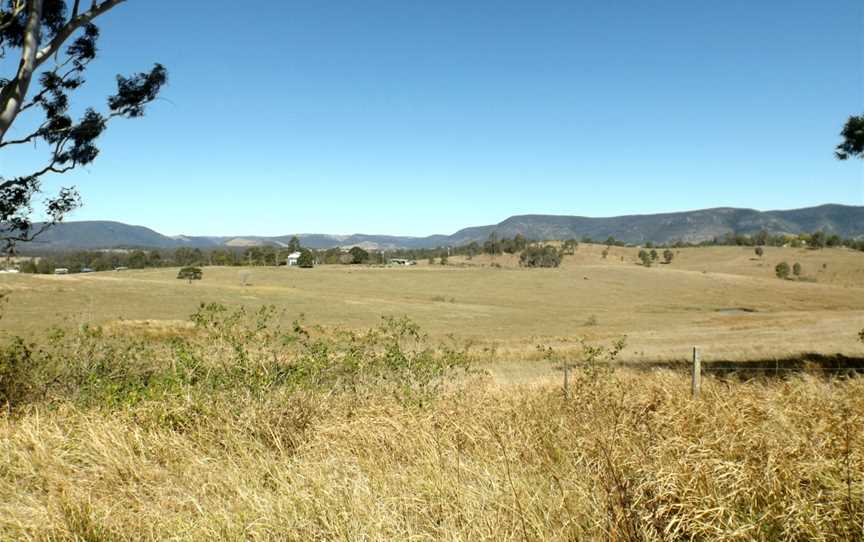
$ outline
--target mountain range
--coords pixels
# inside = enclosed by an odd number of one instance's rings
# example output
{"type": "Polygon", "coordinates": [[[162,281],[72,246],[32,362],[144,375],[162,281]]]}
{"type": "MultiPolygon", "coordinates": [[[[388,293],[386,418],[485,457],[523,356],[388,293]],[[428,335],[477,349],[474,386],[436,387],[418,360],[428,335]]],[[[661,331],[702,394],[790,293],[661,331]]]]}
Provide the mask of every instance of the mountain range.
{"type": "MultiPolygon", "coordinates": [[[[647,242],[668,243],[679,241],[697,243],[730,234],[752,234],[765,230],[772,234],[795,234],[821,231],[847,238],[864,238],[864,206],[826,205],[792,210],[768,211],[734,208],[718,208],[661,214],[631,215],[601,218],[553,215],[523,215],[513,216],[497,224],[464,228],[450,235],[434,235],[423,237],[357,234],[348,235],[296,234],[304,247],[317,248],[360,246],[367,249],[430,248],[441,246],[457,246],[475,241],[483,243],[493,231],[501,238],[521,234],[530,239],[545,240],[589,237],[602,242],[611,236],[626,243],[639,244],[647,242]]],[[[24,251],[127,248],[237,248],[266,245],[287,246],[292,234],[272,237],[260,236],[167,236],[145,227],[107,221],[73,221],[62,223],[50,229],[33,242],[19,245],[24,251]]]]}

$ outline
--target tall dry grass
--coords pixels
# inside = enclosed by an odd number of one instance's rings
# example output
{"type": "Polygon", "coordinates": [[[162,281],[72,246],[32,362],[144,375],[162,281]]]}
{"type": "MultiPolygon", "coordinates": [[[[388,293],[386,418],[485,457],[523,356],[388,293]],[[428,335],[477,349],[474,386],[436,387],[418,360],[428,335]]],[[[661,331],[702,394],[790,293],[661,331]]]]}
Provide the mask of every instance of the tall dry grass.
{"type": "Polygon", "coordinates": [[[411,322],[397,321],[366,333],[318,333],[299,324],[285,333],[268,327],[266,310],[247,321],[216,308],[197,313],[190,337],[141,340],[90,329],[73,336],[54,335],[42,346],[12,345],[0,359],[22,385],[6,389],[15,400],[0,417],[0,540],[860,540],[864,535],[864,379],[827,379],[811,376],[748,382],[705,379],[701,401],[690,400],[687,375],[607,370],[601,362],[608,350],[589,348],[590,363],[574,371],[571,398],[563,397],[556,375],[529,385],[501,387],[475,371],[440,386],[442,376],[468,359],[462,350],[429,347],[411,322]]]}
{"type": "Polygon", "coordinates": [[[554,384],[500,389],[477,379],[420,407],[386,396],[277,391],[263,396],[224,393],[208,397],[191,396],[115,409],[86,409],[69,404],[35,405],[0,420],[0,531],[4,539],[57,540],[247,540],[414,539],[485,540],[860,540],[864,533],[864,429],[864,383],[859,379],[828,381],[806,376],[782,382],[728,383],[708,379],[700,402],[690,401],[683,375],[617,372],[597,382],[582,382],[568,401],[554,384]]]}

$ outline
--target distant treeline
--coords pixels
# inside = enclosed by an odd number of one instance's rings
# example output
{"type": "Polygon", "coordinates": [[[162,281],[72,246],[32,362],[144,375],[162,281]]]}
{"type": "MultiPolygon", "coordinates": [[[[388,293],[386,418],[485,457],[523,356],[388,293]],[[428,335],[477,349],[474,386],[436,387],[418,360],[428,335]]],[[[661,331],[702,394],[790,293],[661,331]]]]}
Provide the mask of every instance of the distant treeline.
{"type": "Polygon", "coordinates": [[[647,248],[678,248],[708,246],[762,246],[807,248],[820,249],[824,248],[843,247],[864,251],[864,239],[845,239],[835,234],[827,234],[821,231],[791,235],[784,234],[773,235],[764,230],[753,235],[728,233],[726,235],[697,243],[678,241],[670,243],[657,243],[647,242],[643,245],[628,244],[610,237],[605,241],[599,241],[593,240],[589,237],[582,237],[582,243],[600,243],[610,246],[643,246],[647,248]]]}
{"type": "MultiPolygon", "coordinates": [[[[580,243],[614,246],[633,246],[609,236],[604,242],[587,238],[558,241],[554,250],[549,243],[535,241],[518,234],[512,238],[500,238],[493,232],[484,243],[472,242],[460,246],[417,249],[368,250],[356,246],[348,250],[340,248],[318,249],[303,248],[294,238],[288,247],[264,246],[213,249],[181,248],[169,250],[121,249],[106,250],[33,253],[34,258],[19,263],[20,271],[26,273],[53,273],[56,268],[65,268],[72,273],[113,270],[120,268],[140,269],[145,268],[197,266],[273,266],[286,265],[289,254],[302,250],[311,252],[316,264],[373,264],[383,265],[393,258],[415,260],[446,261],[449,256],[464,256],[470,259],[478,255],[520,254],[520,263],[527,266],[557,266],[563,256],[576,253],[580,243]]],[[[864,240],[845,239],[819,231],[811,234],[789,235],[773,235],[763,232],[752,235],[730,234],[697,244],[680,242],[662,244],[644,243],[645,248],[674,248],[708,246],[786,246],[818,249],[843,246],[864,252],[864,240]]]]}

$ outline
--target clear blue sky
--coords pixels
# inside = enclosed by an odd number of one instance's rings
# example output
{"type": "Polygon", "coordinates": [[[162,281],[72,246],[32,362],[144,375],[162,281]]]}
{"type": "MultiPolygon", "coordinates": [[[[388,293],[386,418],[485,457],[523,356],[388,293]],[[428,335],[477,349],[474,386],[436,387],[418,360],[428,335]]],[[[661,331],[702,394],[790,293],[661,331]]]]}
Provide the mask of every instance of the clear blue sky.
{"type": "MultiPolygon", "coordinates": [[[[831,155],[847,115],[864,112],[864,13],[861,1],[578,1],[324,0],[318,1],[130,0],[102,20],[101,54],[76,104],[103,104],[116,73],[142,70],[158,60],[170,69],[170,84],[144,119],[116,122],[101,140],[102,155],[91,167],[45,184],[78,184],[86,204],[71,219],[108,219],[149,226],[165,234],[385,233],[415,235],[452,232],[464,226],[494,223],[514,214],[539,213],[603,216],[729,206],[777,209],[827,203],[864,204],[864,169],[861,162],[838,162],[831,155]]],[[[33,150],[0,158],[4,176],[21,172],[33,150]]]]}

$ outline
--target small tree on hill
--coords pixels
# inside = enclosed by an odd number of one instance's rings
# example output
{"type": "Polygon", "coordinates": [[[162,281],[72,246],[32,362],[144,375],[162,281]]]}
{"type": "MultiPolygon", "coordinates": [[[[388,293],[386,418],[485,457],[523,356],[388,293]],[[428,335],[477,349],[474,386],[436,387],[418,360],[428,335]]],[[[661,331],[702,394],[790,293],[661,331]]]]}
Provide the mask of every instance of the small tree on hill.
{"type": "Polygon", "coordinates": [[[789,277],[790,271],[790,267],[786,261],[778,263],[775,267],[775,273],[778,278],[785,279],[789,277]]]}
{"type": "Polygon", "coordinates": [[[502,253],[501,243],[496,233],[492,232],[488,237],[483,247],[485,253],[494,256],[502,253]]]}
{"type": "Polygon", "coordinates": [[[762,257],[764,253],[764,249],[760,246],[756,246],[754,250],[755,254],[760,258],[762,257]]]}
{"type": "Polygon", "coordinates": [[[303,268],[310,268],[314,267],[314,255],[311,250],[306,249],[302,249],[297,263],[298,267],[303,268]]]}
{"type": "Polygon", "coordinates": [[[200,268],[196,267],[188,266],[180,269],[177,276],[178,279],[183,279],[187,280],[190,285],[193,280],[201,280],[203,277],[203,272],[200,268]]]}
{"type": "Polygon", "coordinates": [[[563,244],[563,249],[566,254],[571,254],[571,255],[575,254],[579,244],[577,240],[572,238],[567,240],[563,244]]]}
{"type": "Polygon", "coordinates": [[[538,246],[526,248],[520,255],[520,266],[527,267],[559,267],[561,260],[561,256],[558,251],[552,245],[546,245],[541,247],[538,246]]]}
{"type": "Polygon", "coordinates": [[[356,246],[351,248],[349,252],[352,257],[352,263],[356,264],[360,264],[365,263],[369,260],[369,253],[361,247],[356,246]]]}
{"type": "Polygon", "coordinates": [[[651,258],[648,252],[643,249],[639,251],[638,256],[643,266],[648,267],[652,266],[651,265],[651,258]]]}
{"type": "Polygon", "coordinates": [[[824,248],[827,242],[827,235],[822,231],[817,231],[812,234],[809,239],[808,243],[811,248],[822,249],[824,248]]]}
{"type": "Polygon", "coordinates": [[[601,253],[603,259],[605,259],[607,258],[609,253],[609,249],[605,247],[601,253]]]}
{"type": "Polygon", "coordinates": [[[652,249],[649,254],[652,261],[656,261],[658,257],[658,253],[656,250],[652,249]]]}
{"type": "Polygon", "coordinates": [[[298,252],[301,250],[301,245],[299,240],[296,236],[292,236],[289,241],[287,249],[289,253],[298,252]]]}
{"type": "Polygon", "coordinates": [[[670,250],[666,249],[663,254],[664,259],[664,263],[669,264],[671,263],[674,257],[674,253],[670,250]]]}
{"type": "Polygon", "coordinates": [[[801,275],[802,269],[801,263],[795,262],[792,268],[792,272],[796,277],[801,275]]]}

